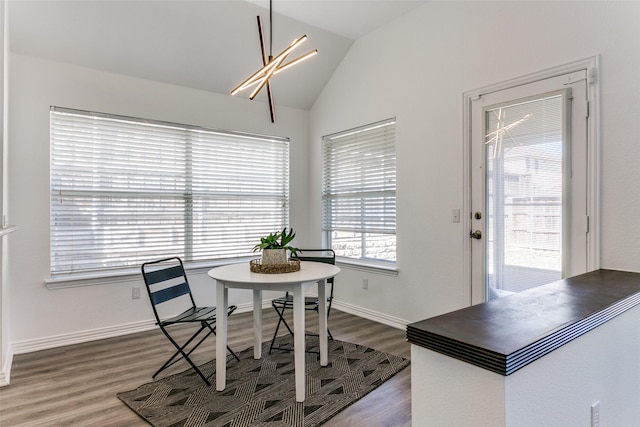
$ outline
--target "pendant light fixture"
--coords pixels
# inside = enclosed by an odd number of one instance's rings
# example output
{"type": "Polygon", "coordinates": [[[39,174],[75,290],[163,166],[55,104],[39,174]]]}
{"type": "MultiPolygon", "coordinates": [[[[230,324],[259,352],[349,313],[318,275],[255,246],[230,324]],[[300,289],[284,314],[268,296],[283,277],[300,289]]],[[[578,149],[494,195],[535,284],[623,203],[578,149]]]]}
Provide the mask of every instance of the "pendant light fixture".
{"type": "Polygon", "coordinates": [[[317,54],[317,50],[313,50],[289,62],[285,62],[289,54],[298,46],[308,38],[304,35],[296,39],[285,49],[281,53],[274,57],[272,54],[273,28],[272,0],[270,0],[269,6],[270,12],[270,38],[269,55],[267,56],[265,45],[261,16],[257,16],[259,35],[262,55],[263,67],[258,70],[243,82],[231,91],[231,96],[251,87],[255,87],[248,98],[252,101],[258,93],[266,86],[272,124],[275,122],[275,112],[270,80],[272,76],[280,72],[317,54]]]}

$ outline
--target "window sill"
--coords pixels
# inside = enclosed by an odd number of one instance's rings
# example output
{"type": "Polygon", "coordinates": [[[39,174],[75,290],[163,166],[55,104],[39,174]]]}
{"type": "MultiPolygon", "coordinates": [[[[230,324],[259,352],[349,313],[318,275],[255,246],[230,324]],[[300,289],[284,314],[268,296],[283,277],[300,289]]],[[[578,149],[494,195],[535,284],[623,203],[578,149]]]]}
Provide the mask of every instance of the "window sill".
{"type": "MultiPolygon", "coordinates": [[[[143,281],[139,266],[138,268],[124,269],[116,271],[105,271],[88,274],[81,274],[62,276],[45,280],[45,286],[50,290],[99,285],[111,284],[136,281],[143,281]]],[[[185,264],[185,269],[188,275],[193,275],[206,274],[210,269],[218,266],[245,262],[248,263],[250,259],[254,259],[254,257],[245,258],[205,262],[189,264],[185,264]]]]}
{"type": "MultiPolygon", "coordinates": [[[[142,277],[139,268],[133,268],[114,271],[106,271],[90,274],[62,276],[45,280],[45,286],[50,290],[89,286],[114,284],[127,282],[138,281],[142,282],[142,277]]],[[[396,264],[383,264],[376,262],[340,258],[336,260],[339,266],[347,269],[356,270],[391,276],[398,276],[398,270],[396,264]]],[[[203,263],[188,264],[185,266],[188,274],[193,275],[205,274],[212,268],[223,265],[247,262],[256,257],[249,257],[239,259],[215,261],[203,263]]]]}
{"type": "Polygon", "coordinates": [[[336,263],[341,267],[348,269],[356,270],[391,276],[397,276],[399,272],[396,263],[383,263],[372,261],[357,260],[346,258],[338,258],[336,263]]]}

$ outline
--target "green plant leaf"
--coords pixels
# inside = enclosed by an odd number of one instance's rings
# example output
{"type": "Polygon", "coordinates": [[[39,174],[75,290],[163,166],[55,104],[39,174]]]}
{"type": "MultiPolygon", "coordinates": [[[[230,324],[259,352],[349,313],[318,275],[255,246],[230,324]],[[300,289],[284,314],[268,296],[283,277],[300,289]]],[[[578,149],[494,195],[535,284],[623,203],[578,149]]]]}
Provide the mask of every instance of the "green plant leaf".
{"type": "Polygon", "coordinates": [[[294,230],[290,228],[288,232],[286,226],[282,231],[271,233],[268,236],[260,238],[260,243],[255,245],[252,250],[255,251],[267,249],[285,249],[290,251],[292,255],[296,255],[298,250],[297,248],[289,246],[289,243],[294,239],[296,234],[294,230]]]}

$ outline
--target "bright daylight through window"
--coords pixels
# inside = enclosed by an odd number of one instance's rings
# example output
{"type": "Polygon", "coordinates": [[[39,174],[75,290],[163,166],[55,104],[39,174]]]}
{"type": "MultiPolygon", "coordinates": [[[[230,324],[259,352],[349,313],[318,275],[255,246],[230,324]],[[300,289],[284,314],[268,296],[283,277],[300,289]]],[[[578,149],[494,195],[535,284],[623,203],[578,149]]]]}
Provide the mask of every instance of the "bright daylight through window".
{"type": "Polygon", "coordinates": [[[367,262],[393,264],[396,260],[396,167],[395,144],[395,118],[379,122],[324,137],[322,144],[323,168],[323,228],[327,240],[338,256],[367,262]]]}
{"type": "Polygon", "coordinates": [[[261,236],[288,225],[289,197],[289,139],[210,130],[196,127],[65,109],[54,107],[51,112],[51,248],[50,272],[53,279],[137,267],[143,262],[168,256],[179,256],[189,263],[205,263],[212,260],[229,259],[253,255],[251,249],[261,236]]]}

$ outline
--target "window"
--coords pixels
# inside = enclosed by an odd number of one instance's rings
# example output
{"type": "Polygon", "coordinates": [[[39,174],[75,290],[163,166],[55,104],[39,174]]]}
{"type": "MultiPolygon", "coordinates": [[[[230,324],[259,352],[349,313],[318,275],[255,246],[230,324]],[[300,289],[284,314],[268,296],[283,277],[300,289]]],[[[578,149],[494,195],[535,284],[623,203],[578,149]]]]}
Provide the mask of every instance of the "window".
{"type": "Polygon", "coordinates": [[[147,260],[176,255],[191,263],[237,258],[252,255],[251,250],[260,237],[288,225],[289,195],[289,139],[210,130],[189,126],[57,108],[51,110],[51,143],[50,270],[52,279],[136,267],[147,260]]]}
{"type": "Polygon", "coordinates": [[[353,129],[324,137],[322,144],[323,168],[323,229],[325,237],[338,256],[363,261],[396,262],[396,167],[395,144],[395,118],[353,129]]]}

